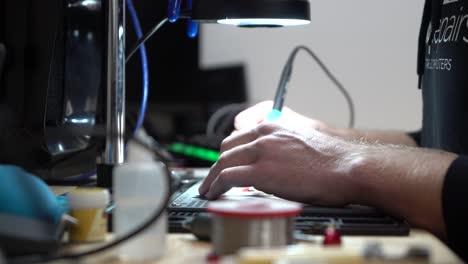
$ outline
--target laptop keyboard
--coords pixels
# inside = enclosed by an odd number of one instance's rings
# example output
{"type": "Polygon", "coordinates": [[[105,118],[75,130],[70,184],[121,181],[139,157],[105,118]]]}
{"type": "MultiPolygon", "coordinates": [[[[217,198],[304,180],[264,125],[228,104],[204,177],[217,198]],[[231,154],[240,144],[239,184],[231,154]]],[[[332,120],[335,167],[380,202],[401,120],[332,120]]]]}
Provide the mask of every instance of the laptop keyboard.
{"type": "MultiPolygon", "coordinates": [[[[340,208],[335,208],[308,206],[304,206],[303,213],[299,216],[295,217],[295,229],[308,234],[323,234],[327,226],[332,224],[344,235],[367,235],[390,236],[405,236],[409,234],[409,227],[406,222],[391,217],[373,208],[356,205],[340,208]]],[[[207,205],[208,201],[199,196],[198,191],[199,183],[191,183],[183,186],[175,193],[168,207],[169,223],[169,231],[173,233],[185,233],[189,231],[183,228],[183,223],[192,219],[200,213],[204,212],[207,205]]],[[[246,194],[239,195],[239,191],[234,190],[228,193],[230,199],[245,199],[252,196],[258,196],[267,197],[271,195],[253,191],[246,194]]]]}

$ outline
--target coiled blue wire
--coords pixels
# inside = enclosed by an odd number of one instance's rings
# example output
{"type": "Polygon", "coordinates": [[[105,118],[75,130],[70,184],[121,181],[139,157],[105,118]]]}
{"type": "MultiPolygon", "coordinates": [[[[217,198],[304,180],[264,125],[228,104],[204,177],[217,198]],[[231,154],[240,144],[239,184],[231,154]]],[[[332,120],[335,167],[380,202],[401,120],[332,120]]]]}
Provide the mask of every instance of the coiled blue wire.
{"type": "MultiPolygon", "coordinates": [[[[136,125],[133,133],[134,137],[138,130],[142,128],[146,113],[149,93],[149,81],[148,62],[146,48],[143,43],[140,48],[141,65],[142,69],[143,89],[142,98],[140,108],[136,125]]],[[[143,38],[143,35],[138,16],[134,6],[132,0],[126,0],[127,6],[133,25],[134,29],[136,33],[137,39],[143,38]]]]}

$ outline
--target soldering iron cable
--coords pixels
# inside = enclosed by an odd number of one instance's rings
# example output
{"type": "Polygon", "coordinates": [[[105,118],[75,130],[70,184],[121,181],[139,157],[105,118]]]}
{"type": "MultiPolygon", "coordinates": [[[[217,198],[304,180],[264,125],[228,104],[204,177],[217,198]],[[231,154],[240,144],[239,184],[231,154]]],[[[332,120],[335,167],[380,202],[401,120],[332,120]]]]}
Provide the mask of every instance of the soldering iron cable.
{"type": "Polygon", "coordinates": [[[157,24],[148,32],[142,37],[137,41],[127,54],[126,57],[126,63],[128,63],[128,62],[138,50],[140,47],[142,45],[158,31],[164,24],[168,22],[168,20],[169,19],[165,18],[162,20],[157,24]]]}
{"type": "Polygon", "coordinates": [[[276,120],[281,116],[281,112],[285,98],[287,90],[287,86],[290,80],[292,74],[293,64],[296,57],[299,51],[303,50],[310,55],[324,72],[327,76],[344,96],[349,108],[349,122],[348,127],[353,128],[355,124],[355,109],[353,101],[349,93],[345,88],[331,72],[315,53],[307,47],[302,45],[296,47],[290,54],[286,63],[283,69],[276,93],[274,101],[274,105],[272,111],[267,115],[267,120],[272,121],[276,120]]]}

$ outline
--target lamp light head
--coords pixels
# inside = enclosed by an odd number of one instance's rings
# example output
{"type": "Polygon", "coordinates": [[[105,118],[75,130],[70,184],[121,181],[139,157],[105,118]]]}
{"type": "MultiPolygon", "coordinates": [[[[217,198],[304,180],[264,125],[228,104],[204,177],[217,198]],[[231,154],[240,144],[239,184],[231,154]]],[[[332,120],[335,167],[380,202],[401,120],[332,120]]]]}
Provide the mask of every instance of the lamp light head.
{"type": "Polygon", "coordinates": [[[191,18],[196,21],[204,23],[215,23],[239,26],[242,27],[276,27],[287,26],[304,25],[310,23],[310,5],[308,0],[193,0],[193,4],[191,18]]]}

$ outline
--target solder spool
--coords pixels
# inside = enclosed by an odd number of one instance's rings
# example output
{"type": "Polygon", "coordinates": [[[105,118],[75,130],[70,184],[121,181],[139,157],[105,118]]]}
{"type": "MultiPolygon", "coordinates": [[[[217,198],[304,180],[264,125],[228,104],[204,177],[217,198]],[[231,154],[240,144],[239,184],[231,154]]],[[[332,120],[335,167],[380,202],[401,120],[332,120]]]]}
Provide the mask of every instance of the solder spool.
{"type": "Polygon", "coordinates": [[[250,198],[245,200],[222,200],[209,203],[207,211],[214,215],[211,235],[214,253],[220,256],[225,255],[233,254],[243,247],[269,247],[284,246],[292,244],[294,225],[293,217],[301,213],[302,207],[300,204],[278,199],[254,198],[250,198]]]}

